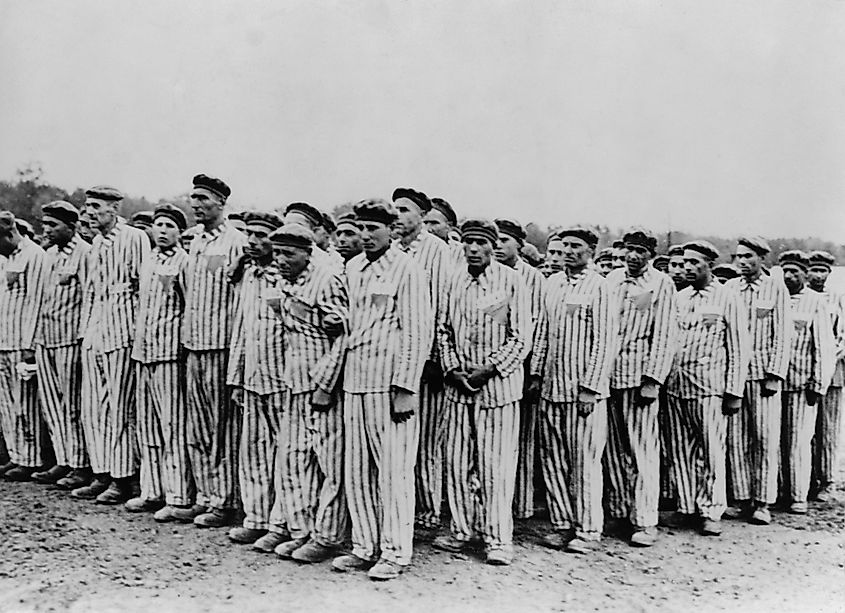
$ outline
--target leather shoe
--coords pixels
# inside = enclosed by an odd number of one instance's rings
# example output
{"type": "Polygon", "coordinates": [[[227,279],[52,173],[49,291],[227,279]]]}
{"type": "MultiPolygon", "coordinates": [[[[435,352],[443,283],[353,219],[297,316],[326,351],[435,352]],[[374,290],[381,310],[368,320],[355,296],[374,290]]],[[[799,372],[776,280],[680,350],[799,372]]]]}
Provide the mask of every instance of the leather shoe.
{"type": "Polygon", "coordinates": [[[68,475],[56,481],[56,486],[66,490],[74,490],[89,485],[92,479],[92,476],[90,468],[74,468],[68,475]]]}
{"type": "Polygon", "coordinates": [[[373,566],[373,562],[361,558],[352,554],[347,554],[336,557],[331,564],[332,570],[339,572],[346,572],[366,570],[373,566]]]}
{"type": "Polygon", "coordinates": [[[230,529],[228,533],[228,538],[233,542],[241,544],[252,544],[267,533],[267,530],[261,529],[256,529],[239,526],[237,526],[230,529]]]}
{"type": "Polygon", "coordinates": [[[303,546],[308,540],[306,536],[301,538],[295,538],[280,544],[274,550],[276,555],[283,559],[292,559],[293,552],[303,546]]]}
{"type": "Polygon", "coordinates": [[[466,541],[460,540],[451,535],[439,535],[431,543],[432,548],[442,551],[457,553],[461,552],[468,544],[466,541]]]}
{"type": "Polygon", "coordinates": [[[289,541],[291,537],[287,531],[283,532],[276,532],[270,531],[263,536],[257,539],[252,545],[253,550],[269,554],[274,553],[275,548],[285,542],[289,541]]]}
{"type": "Polygon", "coordinates": [[[587,554],[593,551],[597,548],[597,541],[586,540],[576,536],[566,544],[565,551],[569,553],[579,554],[582,555],[587,554]]]}
{"type": "Polygon", "coordinates": [[[752,515],[749,521],[753,524],[760,525],[770,525],[772,520],[771,515],[767,505],[761,505],[754,510],[752,515]]]}
{"type": "Polygon", "coordinates": [[[540,541],[541,544],[546,547],[558,550],[562,550],[566,548],[567,544],[572,540],[574,535],[569,531],[554,531],[547,534],[543,535],[540,541]]]}
{"type": "Polygon", "coordinates": [[[491,548],[487,548],[485,561],[488,565],[499,566],[507,566],[511,564],[513,560],[513,552],[512,547],[506,546],[491,548]]]}
{"type": "Polygon", "coordinates": [[[291,556],[295,561],[306,563],[319,563],[334,557],[337,552],[337,548],[323,545],[313,540],[310,540],[294,551],[291,556]]]}
{"type": "Polygon", "coordinates": [[[833,488],[832,484],[828,484],[819,488],[815,494],[814,499],[819,502],[829,502],[833,495],[833,488]]]}
{"type": "Polygon", "coordinates": [[[4,476],[8,471],[18,466],[17,464],[11,461],[4,463],[0,468],[0,476],[4,476]]]}
{"type": "Polygon", "coordinates": [[[85,500],[93,500],[108,489],[110,482],[110,480],[107,475],[99,475],[94,477],[93,481],[88,485],[72,490],[71,495],[72,497],[85,500]]]}
{"type": "Polygon", "coordinates": [[[71,471],[70,467],[57,465],[49,469],[50,470],[36,472],[32,474],[32,479],[41,484],[55,484],[58,480],[67,476],[71,471]]]}
{"type": "Polygon", "coordinates": [[[31,480],[33,473],[35,473],[37,469],[33,467],[16,466],[9,470],[3,475],[6,480],[17,482],[25,482],[31,480]]]}
{"type": "Polygon", "coordinates": [[[165,504],[163,500],[159,499],[145,499],[140,497],[136,497],[129,500],[125,503],[124,507],[127,511],[135,513],[154,512],[162,508],[165,504]]]}
{"type": "Polygon", "coordinates": [[[656,540],[656,532],[654,528],[647,528],[645,529],[637,529],[632,535],[630,541],[630,545],[637,547],[649,547],[655,544],[656,540]]]}
{"type": "Polygon", "coordinates": [[[97,504],[110,505],[114,505],[123,503],[130,499],[131,495],[131,488],[129,487],[119,479],[114,479],[107,489],[96,497],[95,501],[97,504]]]}
{"type": "Polygon", "coordinates": [[[235,511],[231,509],[223,509],[209,508],[206,512],[196,516],[193,521],[194,525],[201,528],[218,528],[230,525],[235,520],[235,511]]]}
{"type": "Polygon", "coordinates": [[[806,502],[793,502],[788,509],[788,513],[793,514],[802,515],[807,514],[808,510],[808,506],[806,502]]]}
{"type": "Polygon", "coordinates": [[[722,532],[721,522],[708,519],[704,519],[701,529],[701,534],[705,536],[720,536],[722,532]]]}
{"type": "Polygon", "coordinates": [[[405,568],[397,564],[387,560],[379,560],[368,572],[368,576],[371,580],[378,581],[386,581],[398,578],[405,568]]]}
{"type": "Polygon", "coordinates": [[[202,505],[166,505],[154,513],[153,518],[156,521],[162,523],[176,522],[185,523],[192,523],[197,516],[206,512],[207,508],[202,505]]]}

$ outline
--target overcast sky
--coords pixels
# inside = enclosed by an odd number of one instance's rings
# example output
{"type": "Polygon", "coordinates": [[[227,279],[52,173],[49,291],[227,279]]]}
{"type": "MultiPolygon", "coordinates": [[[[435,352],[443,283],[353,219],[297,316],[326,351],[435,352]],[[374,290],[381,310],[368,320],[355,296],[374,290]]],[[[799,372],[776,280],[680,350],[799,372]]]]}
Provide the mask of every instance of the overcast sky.
{"type": "Polygon", "coordinates": [[[461,215],[504,216],[550,224],[593,222],[619,227],[640,223],[662,232],[670,227],[704,233],[819,236],[845,242],[845,1],[743,0],[602,2],[461,0],[435,1],[236,1],[2,0],[0,10],[0,178],[10,178],[25,162],[41,161],[49,180],[67,189],[104,182],[152,200],[185,192],[197,171],[220,176],[230,184],[238,207],[268,208],[300,199],[324,208],[369,196],[389,196],[395,185],[412,186],[452,202],[461,215]]]}

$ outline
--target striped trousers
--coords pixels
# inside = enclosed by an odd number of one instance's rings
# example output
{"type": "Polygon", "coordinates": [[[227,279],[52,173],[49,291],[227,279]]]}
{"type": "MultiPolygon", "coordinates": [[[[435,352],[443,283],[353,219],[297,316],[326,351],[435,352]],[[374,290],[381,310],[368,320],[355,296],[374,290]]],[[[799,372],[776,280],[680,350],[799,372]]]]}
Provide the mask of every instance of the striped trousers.
{"type": "Polygon", "coordinates": [[[727,447],[728,479],[731,497],[737,501],[754,501],[769,504],[775,503],[777,496],[778,460],[781,424],[781,398],[779,393],[766,397],[762,395],[763,381],[747,381],[745,387],[741,410],[728,418],[727,447]]]}
{"type": "Polygon", "coordinates": [[[278,453],[282,463],[282,469],[278,475],[281,487],[276,495],[281,497],[288,523],[288,530],[293,538],[309,538],[325,546],[341,546],[346,539],[349,522],[343,483],[343,453],[344,443],[342,406],[334,406],[326,412],[313,411],[311,407],[311,392],[295,394],[286,393],[284,408],[281,413],[278,453]]]}
{"type": "Polygon", "coordinates": [[[39,401],[55,454],[57,465],[75,468],[83,468],[89,466],[81,415],[82,373],[81,343],[76,343],[71,345],[54,348],[46,348],[40,345],[36,347],[36,357],[39,401]]]}
{"type": "Polygon", "coordinates": [[[726,481],[726,440],[727,420],[722,411],[723,400],[721,396],[709,396],[702,398],[684,399],[669,394],[669,419],[671,424],[674,478],[678,494],[678,511],[687,514],[697,514],[706,519],[719,521],[727,506],[726,481]]]}
{"type": "Polygon", "coordinates": [[[86,396],[82,400],[81,416],[87,449],[93,473],[108,473],[114,478],[122,478],[134,475],[137,469],[136,422],[136,389],[135,367],[130,358],[131,348],[122,348],[103,354],[88,348],[83,350],[83,377],[88,382],[82,386],[86,396]]]}
{"type": "Polygon", "coordinates": [[[535,476],[535,463],[537,452],[536,440],[538,435],[537,404],[522,400],[520,404],[518,452],[513,508],[514,517],[518,519],[526,519],[534,516],[535,476]]]}
{"type": "Polygon", "coordinates": [[[660,408],[658,399],[645,406],[636,406],[637,388],[612,390],[608,411],[608,438],[604,456],[606,472],[608,477],[607,504],[610,517],[629,519],[634,528],[649,528],[657,525],[660,488],[660,444],[658,432],[658,415],[660,408]]]}
{"type": "Polygon", "coordinates": [[[43,425],[39,407],[36,376],[26,381],[19,379],[16,369],[17,364],[23,360],[23,352],[19,350],[12,351],[0,351],[0,422],[10,460],[16,464],[27,467],[36,467],[42,464],[42,447],[43,425]]]}
{"type": "Polygon", "coordinates": [[[369,560],[379,558],[401,565],[408,565],[412,558],[414,506],[414,464],[416,459],[419,434],[419,421],[417,415],[402,423],[395,423],[391,417],[391,400],[389,392],[373,393],[344,393],[344,412],[345,449],[344,458],[344,483],[352,528],[353,553],[360,558],[369,560]]]}
{"type": "Polygon", "coordinates": [[[180,360],[147,364],[137,364],[137,415],[139,452],[141,461],[140,474],[141,498],[148,500],[164,499],[168,505],[187,505],[193,502],[193,486],[187,454],[187,411],[185,403],[185,375],[184,364],[180,360]]]}
{"type": "Polygon", "coordinates": [[[427,384],[423,383],[420,393],[421,403],[419,414],[419,426],[420,430],[417,463],[415,469],[416,507],[416,521],[421,527],[434,528],[439,527],[443,490],[443,459],[447,428],[443,392],[434,392],[427,384]]]}
{"type": "Polygon", "coordinates": [[[241,497],[245,514],[243,527],[255,529],[269,529],[271,510],[278,495],[274,485],[274,471],[280,420],[285,401],[285,392],[259,394],[245,390],[243,397],[243,412],[239,452],[238,472],[241,497]]]}
{"type": "Polygon", "coordinates": [[[814,445],[814,468],[815,478],[819,486],[826,486],[835,482],[836,467],[842,430],[843,413],[842,404],[842,387],[836,387],[830,386],[818,409],[814,445]]]}
{"type": "Polygon", "coordinates": [[[478,535],[490,549],[512,546],[513,526],[513,504],[519,436],[519,402],[514,402],[497,408],[482,408],[475,403],[457,402],[450,399],[445,402],[448,424],[446,444],[446,464],[448,500],[452,518],[451,529],[456,538],[465,542],[478,535]]]}
{"type": "Polygon", "coordinates": [[[658,399],[660,406],[658,413],[658,427],[660,443],[660,497],[669,500],[675,500],[677,496],[676,488],[674,482],[674,471],[672,467],[671,434],[670,420],[668,415],[669,411],[668,397],[664,389],[661,389],[658,399]]]}
{"type": "Polygon", "coordinates": [[[541,399],[540,404],[540,432],[542,464],[552,527],[556,530],[574,530],[577,537],[587,540],[599,540],[603,527],[603,510],[602,506],[603,484],[602,460],[608,433],[606,400],[597,401],[591,414],[585,417],[578,414],[576,402],[556,403],[541,399]]]}
{"type": "Polygon", "coordinates": [[[231,401],[231,395],[225,384],[227,371],[228,350],[211,350],[207,351],[188,351],[186,365],[188,420],[188,430],[187,437],[189,458],[197,491],[196,504],[219,509],[234,509],[237,504],[238,449],[241,421],[239,408],[231,401]]]}
{"type": "Polygon", "coordinates": [[[811,441],[815,427],[818,406],[807,405],[804,391],[782,391],[783,415],[781,442],[781,481],[784,495],[793,502],[807,502],[812,463],[811,441]]]}

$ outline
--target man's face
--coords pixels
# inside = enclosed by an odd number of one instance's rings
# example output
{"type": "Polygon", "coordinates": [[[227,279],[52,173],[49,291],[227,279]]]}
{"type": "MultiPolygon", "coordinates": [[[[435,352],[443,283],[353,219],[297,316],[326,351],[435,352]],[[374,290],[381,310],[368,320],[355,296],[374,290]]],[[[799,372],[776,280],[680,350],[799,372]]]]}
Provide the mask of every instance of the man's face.
{"type": "Polygon", "coordinates": [[[514,238],[506,234],[499,234],[499,243],[495,251],[496,260],[501,263],[507,263],[514,262],[519,256],[520,243],[514,238]]]}
{"type": "Polygon", "coordinates": [[[806,273],[802,268],[793,264],[783,264],[782,266],[784,282],[790,294],[799,293],[806,283],[806,273]]]}
{"type": "Polygon", "coordinates": [[[290,280],[297,278],[308,265],[311,255],[309,249],[287,245],[273,245],[272,249],[274,258],[283,276],[290,280]]]}
{"type": "Polygon", "coordinates": [[[816,291],[824,291],[826,282],[831,271],[825,266],[810,266],[807,276],[807,280],[810,287],[816,291]]]}
{"type": "Polygon", "coordinates": [[[412,234],[418,230],[422,221],[422,212],[416,204],[407,198],[400,198],[395,201],[394,205],[398,213],[398,218],[394,225],[394,229],[399,236],[407,236],[412,234]]]}
{"type": "Polygon", "coordinates": [[[610,258],[604,258],[597,262],[597,266],[599,273],[603,276],[607,276],[613,269],[612,263],[610,258]]]}
{"type": "Polygon", "coordinates": [[[450,226],[444,215],[438,209],[431,209],[423,218],[423,222],[428,232],[444,241],[448,241],[450,226]]]}
{"type": "Polygon", "coordinates": [[[644,246],[637,244],[629,244],[625,246],[626,257],[626,262],[629,273],[633,276],[639,276],[646,267],[651,256],[651,252],[644,246]]]}
{"type": "Polygon", "coordinates": [[[614,248],[611,255],[612,267],[613,269],[622,268],[626,266],[626,258],[627,250],[624,248],[614,248]]]}
{"type": "Polygon", "coordinates": [[[754,279],[760,274],[762,263],[761,256],[753,250],[743,245],[738,245],[736,249],[735,262],[741,273],[744,277],[754,279]]]}
{"type": "Polygon", "coordinates": [[[362,244],[361,233],[356,229],[348,225],[342,225],[335,233],[336,246],[337,250],[346,262],[350,259],[361,252],[363,248],[362,244]]]}
{"type": "Polygon", "coordinates": [[[677,290],[683,289],[688,284],[686,280],[686,273],[683,256],[681,255],[677,255],[669,257],[668,269],[668,273],[670,277],[675,285],[677,290]]]}
{"type": "Polygon", "coordinates": [[[546,260],[550,268],[554,272],[561,272],[564,268],[564,259],[563,244],[559,238],[548,242],[546,253],[546,260]]]}
{"type": "Polygon", "coordinates": [[[321,226],[316,227],[314,231],[315,243],[317,246],[324,250],[328,248],[330,243],[329,236],[328,232],[324,226],[320,225],[321,226]]]}
{"type": "Polygon", "coordinates": [[[592,254],[592,250],[586,241],[580,238],[573,236],[563,236],[560,241],[562,246],[564,264],[568,268],[576,268],[583,267],[587,265],[592,254]]]}
{"type": "Polygon", "coordinates": [[[43,234],[47,246],[52,245],[65,246],[71,239],[74,232],[74,227],[67,224],[53,217],[45,216],[42,220],[43,234]]]}
{"type": "Polygon", "coordinates": [[[488,239],[475,236],[467,236],[462,239],[464,248],[465,256],[469,268],[476,269],[482,269],[488,267],[492,259],[494,247],[488,239]]]}
{"type": "Polygon", "coordinates": [[[192,209],[197,223],[203,224],[215,223],[221,219],[223,213],[224,201],[219,195],[202,188],[194,188],[190,195],[192,209]]]}
{"type": "Polygon", "coordinates": [[[4,230],[0,230],[0,256],[6,257],[12,254],[16,248],[16,244],[13,242],[11,230],[2,229],[4,230]]]}
{"type": "Polygon", "coordinates": [[[361,223],[361,238],[364,251],[371,253],[378,253],[384,251],[389,247],[391,239],[391,226],[379,222],[369,221],[365,221],[361,223]]]}
{"type": "Polygon", "coordinates": [[[710,277],[711,263],[704,255],[696,251],[690,250],[685,250],[683,258],[685,271],[685,275],[687,283],[698,287],[703,286],[710,277]]]}
{"type": "Polygon", "coordinates": [[[175,246],[179,241],[181,237],[181,231],[174,221],[167,217],[163,216],[159,216],[154,221],[151,227],[154,241],[156,246],[163,250],[169,249],[175,246]]]}
{"type": "Polygon", "coordinates": [[[245,251],[250,258],[257,260],[267,259],[272,253],[272,244],[268,237],[270,232],[267,227],[258,225],[247,225],[247,233],[248,242],[245,251]]]}
{"type": "Polygon", "coordinates": [[[108,201],[97,198],[87,197],[85,204],[85,212],[87,216],[92,223],[93,227],[102,232],[108,229],[115,221],[117,214],[117,207],[118,203],[114,201],[108,201]]]}

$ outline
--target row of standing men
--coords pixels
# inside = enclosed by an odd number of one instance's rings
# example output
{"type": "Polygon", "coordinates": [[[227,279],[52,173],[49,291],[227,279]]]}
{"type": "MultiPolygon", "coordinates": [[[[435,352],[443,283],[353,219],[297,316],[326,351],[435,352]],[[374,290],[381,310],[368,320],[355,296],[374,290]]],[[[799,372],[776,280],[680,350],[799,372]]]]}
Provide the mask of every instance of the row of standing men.
{"type": "Polygon", "coordinates": [[[61,200],[42,207],[47,252],[17,231],[14,216],[0,212],[0,246],[6,282],[0,289],[0,412],[10,461],[1,469],[7,479],[55,483],[77,497],[204,527],[231,526],[242,504],[244,521],[228,531],[231,540],[304,563],[327,560],[339,571],[366,570],[372,579],[393,579],[410,563],[415,529],[441,550],[459,551],[482,544],[487,563],[505,566],[513,561],[513,517],[530,517],[535,507],[534,481],[544,489],[552,527],[542,544],[580,554],[595,548],[608,517],[634,546],[654,544],[661,492],[676,501],[675,521],[717,536],[730,497],[738,513],[765,525],[780,491],[793,513],[806,512],[813,462],[811,440],[817,452],[815,496],[829,496],[838,439],[843,345],[842,299],[806,284],[825,276],[834,262],[827,253],[784,252],[779,259],[782,275],[762,267],[769,248],[762,238],[741,238],[734,255],[741,275],[722,286],[712,275],[719,252],[707,241],[693,241],[654,261],[657,240],[645,229],[632,229],[623,236],[624,266],[607,271],[592,229],[567,227],[550,237],[545,264],[538,271],[519,256],[526,232],[516,221],[467,219],[454,239],[457,217],[447,202],[401,187],[390,200],[366,199],[334,224],[310,204],[294,203],[277,213],[223,214],[231,189],[220,179],[197,174],[190,197],[198,225],[190,230],[180,208],[162,204],[152,213],[148,235],[116,216],[122,193],[104,185],[87,190],[83,220],[98,231],[90,245],[77,234],[80,213],[61,200]],[[449,534],[438,534],[444,489],[451,518],[449,534]],[[55,452],[55,466],[44,467],[45,437],[55,452]]]}

